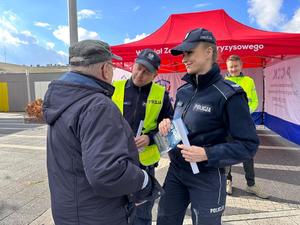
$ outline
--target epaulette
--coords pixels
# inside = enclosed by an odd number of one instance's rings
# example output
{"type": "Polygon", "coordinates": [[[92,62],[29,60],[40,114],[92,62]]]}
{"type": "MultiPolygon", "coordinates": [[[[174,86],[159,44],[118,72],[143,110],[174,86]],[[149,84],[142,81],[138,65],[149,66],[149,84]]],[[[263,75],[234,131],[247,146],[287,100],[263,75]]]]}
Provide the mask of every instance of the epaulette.
{"type": "Polygon", "coordinates": [[[187,82],[188,83],[185,83],[179,87],[177,88],[177,92],[182,89],[183,89],[188,86],[191,86],[191,84],[187,82]]]}
{"type": "Polygon", "coordinates": [[[224,97],[224,98],[228,99],[229,98],[233,95],[237,93],[241,93],[244,92],[244,91],[241,86],[229,80],[224,80],[222,79],[220,80],[214,84],[212,85],[216,87],[216,88],[224,97]]]}

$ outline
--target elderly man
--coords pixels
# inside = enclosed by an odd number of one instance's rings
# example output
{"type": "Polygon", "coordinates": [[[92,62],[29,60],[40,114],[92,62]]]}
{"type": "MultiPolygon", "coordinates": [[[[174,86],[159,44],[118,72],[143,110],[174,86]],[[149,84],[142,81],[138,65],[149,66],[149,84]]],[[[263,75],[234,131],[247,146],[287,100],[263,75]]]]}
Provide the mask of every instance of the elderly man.
{"type": "Polygon", "coordinates": [[[107,43],[95,40],[83,40],[70,47],[69,52],[69,62],[71,66],[71,71],[66,73],[58,80],[51,83],[45,97],[43,108],[45,120],[49,126],[47,138],[47,165],[51,198],[52,213],[55,224],[64,225],[108,225],[123,225],[128,224],[128,199],[135,198],[137,203],[153,197],[153,189],[157,187],[157,182],[139,167],[137,150],[132,132],[128,124],[123,118],[120,112],[110,99],[115,89],[111,85],[113,73],[112,58],[119,59],[111,51],[107,43]]]}
{"type": "MultiPolygon", "coordinates": [[[[140,151],[139,156],[141,168],[145,170],[154,177],[154,168],[161,157],[156,145],[154,143],[153,136],[158,130],[158,123],[162,121],[163,118],[171,118],[173,114],[173,108],[169,96],[164,87],[153,82],[157,74],[160,64],[160,56],[151,49],[145,49],[140,52],[135,61],[132,71],[132,77],[128,80],[114,81],[115,91],[112,99],[117,105],[123,114],[124,117],[128,122],[134,133],[137,133],[139,126],[141,120],[144,121],[142,134],[135,138],[135,142],[140,151]]],[[[148,202],[137,207],[134,225],[151,225],[152,221],[152,214],[151,212],[155,201],[148,201],[148,202]]]]}

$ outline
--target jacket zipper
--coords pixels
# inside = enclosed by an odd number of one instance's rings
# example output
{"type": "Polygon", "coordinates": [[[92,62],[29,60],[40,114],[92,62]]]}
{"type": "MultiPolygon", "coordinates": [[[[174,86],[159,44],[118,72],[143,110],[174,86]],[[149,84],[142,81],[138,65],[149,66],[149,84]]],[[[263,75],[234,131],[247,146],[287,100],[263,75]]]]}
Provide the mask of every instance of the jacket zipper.
{"type": "Polygon", "coordinates": [[[135,108],[133,116],[133,121],[136,121],[136,115],[138,107],[138,103],[140,98],[141,91],[141,87],[139,87],[138,90],[138,95],[136,101],[135,108]]]}
{"type": "Polygon", "coordinates": [[[198,91],[198,90],[197,86],[193,95],[190,99],[186,107],[183,111],[182,116],[182,120],[184,118],[185,114],[186,114],[188,109],[190,106],[198,91]]]}

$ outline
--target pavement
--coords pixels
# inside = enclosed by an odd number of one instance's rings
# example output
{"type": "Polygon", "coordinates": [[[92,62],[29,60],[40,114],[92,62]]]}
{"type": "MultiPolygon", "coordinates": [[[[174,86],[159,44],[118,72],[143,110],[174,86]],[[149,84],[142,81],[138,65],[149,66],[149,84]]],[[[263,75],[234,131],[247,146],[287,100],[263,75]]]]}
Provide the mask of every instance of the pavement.
{"type": "MultiPolygon", "coordinates": [[[[46,138],[47,126],[40,124],[32,124],[24,123],[23,113],[0,113],[0,225],[54,225],[51,214],[46,168],[46,138]]],[[[242,164],[237,165],[233,167],[233,195],[227,197],[226,209],[223,218],[223,225],[293,225],[300,224],[300,146],[290,142],[262,126],[258,126],[257,130],[261,142],[260,147],[255,159],[256,183],[262,187],[264,191],[270,195],[270,199],[262,199],[250,194],[245,191],[246,186],[242,164]]],[[[159,181],[163,182],[168,167],[169,161],[167,157],[163,157],[156,171],[156,175],[159,181]]],[[[190,209],[188,210],[184,221],[184,225],[192,225],[190,209]]],[[[157,202],[153,210],[153,225],[156,223],[157,202]]]]}

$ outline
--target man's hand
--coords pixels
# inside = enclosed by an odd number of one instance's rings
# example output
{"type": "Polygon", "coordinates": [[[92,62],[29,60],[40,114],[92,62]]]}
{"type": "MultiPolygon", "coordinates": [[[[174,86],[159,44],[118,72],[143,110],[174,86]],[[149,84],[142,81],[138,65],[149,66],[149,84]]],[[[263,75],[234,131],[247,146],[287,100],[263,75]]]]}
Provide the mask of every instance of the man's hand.
{"type": "Polygon", "coordinates": [[[145,203],[147,201],[152,201],[160,197],[164,194],[165,191],[164,190],[156,179],[156,178],[148,174],[149,175],[149,179],[147,184],[145,188],[135,193],[135,204],[138,205],[145,203]]]}
{"type": "Polygon", "coordinates": [[[192,146],[188,147],[184,145],[181,144],[176,146],[181,149],[182,149],[181,152],[182,155],[185,160],[189,162],[200,162],[208,160],[206,153],[204,148],[196,146],[192,146]]]}
{"type": "Polygon", "coordinates": [[[166,136],[168,133],[171,127],[171,120],[169,119],[163,119],[159,124],[159,131],[161,135],[166,136]]]}
{"type": "Polygon", "coordinates": [[[143,148],[149,145],[150,141],[150,139],[148,135],[142,135],[135,138],[135,143],[138,149],[143,148]]]}

